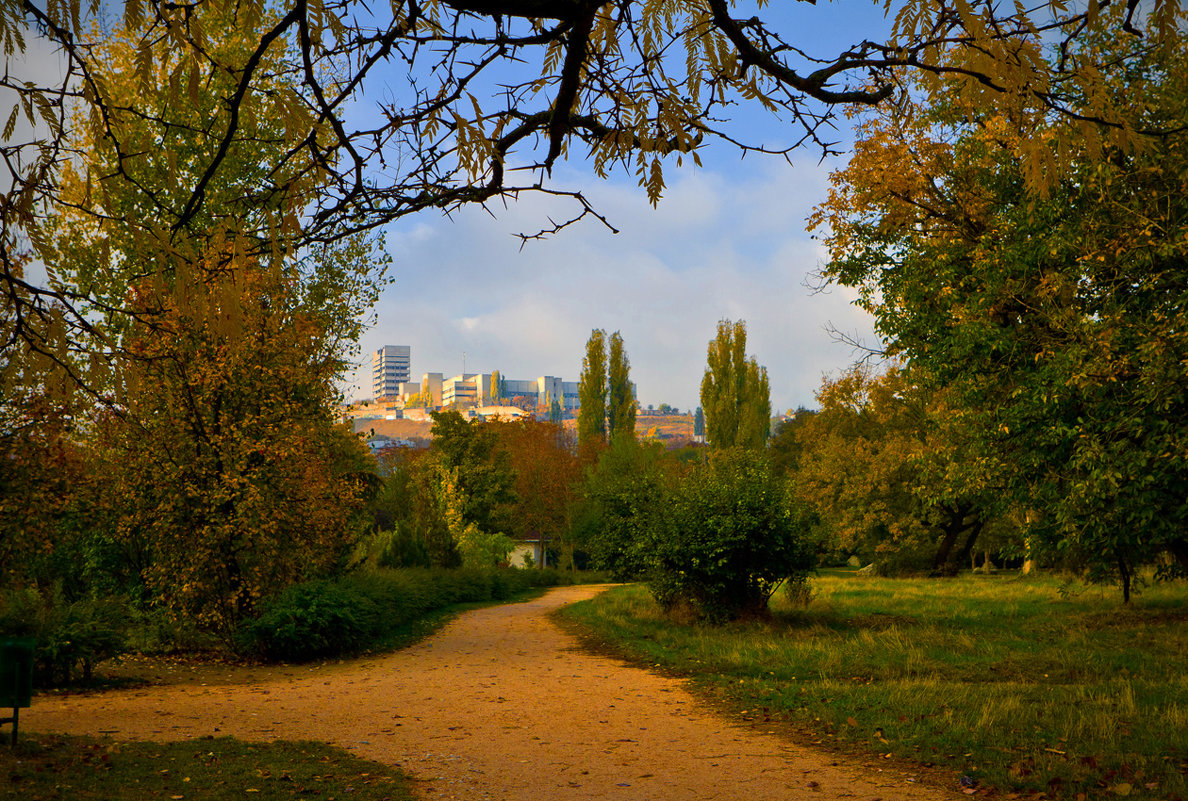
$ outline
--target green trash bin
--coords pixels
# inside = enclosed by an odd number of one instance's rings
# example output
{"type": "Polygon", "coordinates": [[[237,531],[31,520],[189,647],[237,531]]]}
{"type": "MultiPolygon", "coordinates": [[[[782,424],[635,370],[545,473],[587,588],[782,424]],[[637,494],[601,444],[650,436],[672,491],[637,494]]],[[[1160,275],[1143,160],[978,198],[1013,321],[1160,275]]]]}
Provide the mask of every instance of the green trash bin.
{"type": "Polygon", "coordinates": [[[12,723],[12,744],[16,745],[19,728],[19,709],[30,707],[32,692],[32,669],[35,638],[0,638],[0,709],[12,708],[12,717],[0,718],[0,724],[12,723]]]}

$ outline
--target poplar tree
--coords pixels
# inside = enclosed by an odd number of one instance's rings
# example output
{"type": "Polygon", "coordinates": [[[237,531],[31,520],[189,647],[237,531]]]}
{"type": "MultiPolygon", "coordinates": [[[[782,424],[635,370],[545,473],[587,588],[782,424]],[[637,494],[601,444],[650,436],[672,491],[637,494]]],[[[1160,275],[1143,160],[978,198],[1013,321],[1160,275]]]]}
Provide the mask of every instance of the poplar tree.
{"type": "Polygon", "coordinates": [[[620,433],[634,438],[636,414],[636,401],[629,377],[630,363],[624,349],[621,335],[617,331],[610,337],[610,350],[608,374],[609,396],[609,433],[612,438],[620,433]]]}
{"type": "Polygon", "coordinates": [[[605,330],[594,328],[587,343],[579,384],[578,436],[580,445],[586,445],[594,441],[605,442],[607,433],[606,418],[607,405],[606,338],[605,330]]]}
{"type": "Polygon", "coordinates": [[[746,358],[746,321],[721,320],[718,325],[717,335],[708,345],[707,367],[703,378],[700,397],[705,419],[705,430],[708,442],[716,448],[740,447],[761,448],[768,437],[771,409],[766,368],[759,366],[754,358],[746,358]]]}

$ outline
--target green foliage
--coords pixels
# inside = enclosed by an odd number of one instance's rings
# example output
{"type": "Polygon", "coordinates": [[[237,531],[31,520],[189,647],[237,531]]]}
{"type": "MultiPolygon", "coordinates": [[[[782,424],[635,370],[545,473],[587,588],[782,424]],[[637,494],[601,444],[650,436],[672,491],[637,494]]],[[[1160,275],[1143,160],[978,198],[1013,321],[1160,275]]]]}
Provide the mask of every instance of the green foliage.
{"type": "MultiPolygon", "coordinates": [[[[424,549],[429,566],[445,568],[458,567],[461,563],[461,557],[440,503],[439,478],[439,464],[430,452],[412,449],[392,449],[382,454],[380,468],[383,484],[370,504],[373,523],[377,532],[392,531],[391,539],[380,544],[383,534],[374,534],[367,547],[368,554],[362,559],[375,564],[381,559],[387,545],[394,541],[408,542],[408,551],[402,545],[398,548],[412,559],[418,550],[424,549]]],[[[412,567],[418,564],[393,565],[412,567]]]]}
{"type": "Polygon", "coordinates": [[[647,545],[651,528],[655,523],[667,495],[663,447],[657,443],[640,443],[632,438],[616,438],[598,457],[597,462],[588,470],[582,489],[574,526],[577,544],[588,553],[595,568],[609,571],[618,581],[642,577],[647,563],[647,545]]]}
{"type": "Polygon", "coordinates": [[[59,588],[48,591],[39,591],[34,589],[10,590],[0,593],[0,635],[35,637],[37,641],[34,652],[34,682],[40,686],[50,687],[68,684],[77,679],[89,680],[96,663],[122,652],[125,646],[129,612],[126,606],[115,599],[95,599],[66,600],[59,588]]]}
{"type": "Polygon", "coordinates": [[[579,406],[577,420],[578,439],[583,448],[606,441],[607,388],[605,331],[601,329],[594,329],[588,341],[579,379],[579,406]]]}
{"type": "Polygon", "coordinates": [[[746,356],[746,327],[744,321],[721,320],[718,325],[716,338],[710,341],[707,354],[707,367],[702,381],[700,397],[705,419],[705,431],[709,444],[716,448],[744,447],[762,448],[769,434],[771,411],[767,373],[755,360],[746,356]]]}
{"type": "Polygon", "coordinates": [[[383,644],[383,640],[426,615],[457,604],[507,600],[530,589],[572,582],[572,574],[552,570],[476,569],[446,570],[424,570],[374,571],[330,581],[317,581],[294,585],[263,605],[262,614],[240,632],[241,647],[271,660],[298,662],[347,654],[383,644]]]}
{"type": "Polygon", "coordinates": [[[783,480],[774,475],[765,454],[738,448],[715,451],[708,460],[685,463],[669,456],[659,444],[614,439],[587,474],[575,525],[576,539],[595,567],[607,570],[618,580],[644,578],[665,608],[715,620],[761,614],[772,592],[786,579],[795,578],[812,567],[814,550],[809,537],[816,516],[787,494],[783,480]]]}
{"type": "Polygon", "coordinates": [[[777,473],[784,474],[795,473],[804,449],[804,444],[797,435],[798,430],[809,423],[819,411],[799,407],[792,414],[777,425],[768,444],[773,466],[777,473]]]}
{"type": "Polygon", "coordinates": [[[612,438],[619,436],[635,437],[636,401],[629,374],[630,363],[624,348],[621,334],[617,330],[610,338],[610,351],[607,377],[608,391],[608,435],[612,438]]]}
{"type": "Polygon", "coordinates": [[[515,543],[509,536],[501,532],[485,532],[470,523],[462,529],[458,536],[459,548],[464,566],[472,568],[490,568],[506,563],[509,555],[515,549],[515,543]]]}
{"type": "Polygon", "coordinates": [[[305,661],[353,651],[362,647],[376,629],[380,612],[372,598],[348,584],[323,580],[293,585],[265,605],[261,615],[246,627],[245,641],[252,644],[268,659],[284,661],[305,661]]]}
{"type": "Polygon", "coordinates": [[[390,568],[409,568],[420,567],[427,568],[433,565],[429,548],[424,540],[407,531],[401,530],[390,532],[381,532],[380,535],[387,535],[386,540],[381,539],[382,544],[379,551],[377,563],[379,567],[390,568]]]}
{"type": "MultiPolygon", "coordinates": [[[[436,458],[440,473],[439,489],[443,494],[443,508],[450,504],[462,525],[472,524],[484,532],[506,530],[506,521],[502,518],[506,504],[512,500],[513,479],[508,454],[498,447],[498,437],[491,427],[477,419],[468,422],[456,411],[432,413],[433,423],[431,454],[436,458]]],[[[457,537],[456,523],[451,523],[451,529],[457,537]]]]}
{"type": "Polygon", "coordinates": [[[814,551],[808,537],[814,517],[806,507],[789,497],[781,480],[773,472],[767,456],[744,448],[718,450],[678,481],[661,518],[650,523],[644,556],[648,586],[662,607],[671,611],[686,606],[699,618],[718,620],[765,615],[769,598],[785,579],[798,580],[814,566],[814,551]]]}
{"type": "MultiPolygon", "coordinates": [[[[1047,195],[1037,198],[1025,192],[1030,165],[1017,156],[1016,141],[1066,138],[1073,123],[1048,118],[1024,129],[989,107],[966,105],[953,85],[928,86],[920,107],[868,121],[853,161],[839,176],[819,218],[831,224],[829,278],[860,289],[891,349],[908,357],[924,379],[946,391],[948,402],[984,461],[972,460],[965,479],[991,485],[1025,511],[1032,538],[1045,540],[1065,564],[1082,566],[1092,577],[1119,582],[1126,600],[1136,568],[1168,554],[1188,570],[1188,495],[1183,492],[1188,435],[1188,333],[1188,295],[1184,292],[1188,249],[1188,204],[1182,185],[1188,158],[1188,134],[1181,128],[1125,156],[1100,152],[1101,129],[1089,128],[1069,148],[1047,195]]],[[[1154,128],[1188,114],[1188,94],[1176,76],[1188,71],[1188,49],[1182,25],[1167,32],[1170,46],[1124,56],[1124,41],[1088,34],[1074,47],[1071,59],[1104,59],[1120,65],[1104,73],[1098,99],[1107,97],[1126,130],[1154,128]]],[[[1122,9],[1105,13],[1119,20],[1122,9]]]]}

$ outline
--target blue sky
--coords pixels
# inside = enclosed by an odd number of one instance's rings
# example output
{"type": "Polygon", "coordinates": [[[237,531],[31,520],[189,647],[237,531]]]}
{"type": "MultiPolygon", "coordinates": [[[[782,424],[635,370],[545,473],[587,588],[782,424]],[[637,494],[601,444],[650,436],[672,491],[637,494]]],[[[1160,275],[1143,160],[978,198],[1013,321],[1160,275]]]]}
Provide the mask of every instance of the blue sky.
{"type": "Polygon", "coordinates": [[[449,219],[422,217],[393,226],[388,236],[395,280],[377,307],[378,324],[360,342],[365,350],[388,344],[411,345],[414,377],[428,371],[461,373],[464,353],[467,370],[525,378],[546,374],[577,380],[587,338],[594,327],[622,333],[641,403],[695,407],[708,344],[721,318],[747,320],[749,352],[768,368],[776,410],[810,404],[823,374],[848,365],[855,357],[850,347],[833,342],[825,327],[830,324],[873,343],[870,318],[852,305],[853,294],[839,289],[815,296],[807,284],[825,254],[805,230],[805,218],[827,189],[827,170],[808,152],[794,166],[750,158],[731,169],[685,170],[671,176],[665,199],[653,210],[643,193],[627,180],[589,185],[588,196],[621,232],[617,235],[587,221],[546,240],[521,247],[513,232],[538,228],[549,209],[546,200],[528,197],[495,218],[475,208],[449,219]]]}
{"type": "MultiPolygon", "coordinates": [[[[696,407],[707,347],[720,319],[744,319],[748,326],[748,350],[769,372],[774,410],[810,406],[824,374],[849,366],[856,356],[851,347],[834,342],[826,328],[830,325],[875,344],[871,318],[852,304],[854,294],[838,289],[817,295],[806,285],[826,254],[804,229],[811,208],[825,197],[829,171],[841,165],[837,159],[819,163],[820,152],[805,147],[791,166],[776,158],[740,157],[735,150],[715,143],[702,152],[704,169],[668,167],[665,199],[653,210],[633,176],[619,174],[602,183],[574,164],[553,171],[556,185],[581,188],[620,233],[615,234],[587,219],[544,242],[531,242],[522,249],[514,233],[537,231],[552,217],[566,220],[568,209],[543,197],[525,197],[513,206],[467,210],[448,219],[428,216],[402,220],[387,231],[395,281],[376,307],[378,322],[362,339],[364,354],[387,343],[411,345],[414,380],[428,371],[456,374],[465,368],[472,373],[497,369],[513,379],[555,374],[576,381],[590,330],[622,331],[641,403],[696,407]]],[[[776,2],[761,14],[780,17],[788,38],[822,56],[834,55],[861,38],[881,39],[887,26],[879,4],[852,1],[843,3],[776,2]]],[[[770,119],[753,109],[740,108],[733,130],[737,137],[772,145],[785,144],[798,133],[788,122],[770,119]]],[[[368,361],[347,391],[348,397],[367,397],[368,361]]],[[[735,15],[748,18],[754,11],[740,6],[735,15]]],[[[835,138],[849,138],[843,126],[835,138]]]]}

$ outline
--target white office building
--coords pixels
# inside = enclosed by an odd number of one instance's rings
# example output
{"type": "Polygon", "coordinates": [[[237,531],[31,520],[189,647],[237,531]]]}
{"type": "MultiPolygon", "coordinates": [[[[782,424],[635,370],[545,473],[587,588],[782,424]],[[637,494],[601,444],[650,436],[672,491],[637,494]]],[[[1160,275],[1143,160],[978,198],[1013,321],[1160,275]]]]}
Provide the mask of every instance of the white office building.
{"type": "Polygon", "coordinates": [[[394,398],[400,394],[400,385],[410,381],[411,363],[411,346],[388,345],[374,351],[372,355],[372,388],[373,398],[394,398]]]}

